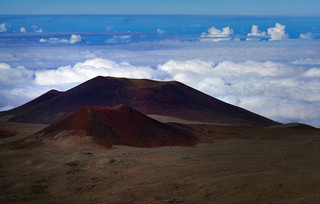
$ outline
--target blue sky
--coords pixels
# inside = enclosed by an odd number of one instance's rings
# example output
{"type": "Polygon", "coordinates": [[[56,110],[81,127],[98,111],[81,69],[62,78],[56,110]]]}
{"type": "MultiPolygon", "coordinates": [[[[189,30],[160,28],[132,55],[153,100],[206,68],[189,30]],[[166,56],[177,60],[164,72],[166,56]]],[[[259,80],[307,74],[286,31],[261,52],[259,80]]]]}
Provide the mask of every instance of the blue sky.
{"type": "Polygon", "coordinates": [[[239,14],[282,15],[319,16],[320,0],[270,0],[266,1],[254,0],[196,0],[157,0],[87,0],[19,0],[0,0],[0,14],[84,14],[213,14],[239,14]]]}

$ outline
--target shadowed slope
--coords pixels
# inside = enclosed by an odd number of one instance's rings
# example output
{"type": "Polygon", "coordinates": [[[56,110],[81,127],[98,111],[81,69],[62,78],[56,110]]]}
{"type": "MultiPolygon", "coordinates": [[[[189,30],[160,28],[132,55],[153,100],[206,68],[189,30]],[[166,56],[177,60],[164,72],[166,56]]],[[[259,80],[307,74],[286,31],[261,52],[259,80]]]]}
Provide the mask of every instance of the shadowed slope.
{"type": "Polygon", "coordinates": [[[16,135],[17,133],[11,130],[5,129],[7,128],[1,128],[0,126],[0,140],[1,138],[10,137],[16,135]]]}
{"type": "Polygon", "coordinates": [[[50,123],[70,113],[83,106],[112,106],[120,104],[126,104],[130,106],[144,114],[149,114],[170,116],[195,121],[228,123],[246,125],[261,125],[265,126],[278,124],[273,121],[238,107],[226,103],[205,94],[183,84],[178,82],[162,82],[140,79],[133,79],[106,77],[99,76],[88,81],[80,85],[43,102],[29,107],[23,107],[12,110],[6,113],[12,115],[11,121],[35,123],[50,123]]]}
{"type": "MultiPolygon", "coordinates": [[[[2,116],[6,116],[10,118],[11,118],[10,121],[31,123],[34,119],[34,117],[38,117],[38,121],[39,121],[43,120],[46,113],[39,115],[37,113],[43,110],[44,103],[51,99],[63,93],[63,92],[58,91],[53,89],[49,91],[40,96],[33,100],[25,104],[13,109],[8,111],[0,112],[0,117],[2,116]],[[34,114],[31,113],[33,112],[34,114]]],[[[39,122],[37,123],[42,123],[40,122],[39,122]]]]}
{"type": "Polygon", "coordinates": [[[55,122],[42,130],[31,137],[36,137],[38,142],[44,139],[57,139],[57,137],[65,137],[73,135],[86,135],[91,136],[96,143],[109,147],[113,145],[124,145],[138,147],[178,146],[186,146],[195,145],[198,141],[198,139],[187,132],[172,126],[164,124],[152,119],[125,105],[119,105],[111,108],[105,107],[91,107],[87,106],[79,109],[71,114],[55,122]],[[58,133],[64,133],[62,136],[58,133]]]}

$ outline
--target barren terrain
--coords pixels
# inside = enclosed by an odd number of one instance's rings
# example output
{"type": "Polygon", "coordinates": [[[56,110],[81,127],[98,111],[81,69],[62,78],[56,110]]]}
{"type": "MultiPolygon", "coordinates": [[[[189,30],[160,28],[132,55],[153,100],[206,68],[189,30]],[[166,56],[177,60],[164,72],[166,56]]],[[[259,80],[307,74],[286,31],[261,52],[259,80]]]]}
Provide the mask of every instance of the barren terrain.
{"type": "Polygon", "coordinates": [[[114,146],[110,149],[95,145],[89,142],[90,138],[76,137],[65,140],[58,140],[52,143],[34,148],[15,149],[11,142],[16,141],[42,129],[45,125],[15,123],[9,122],[1,122],[0,126],[4,131],[17,132],[15,136],[1,137],[0,164],[0,203],[7,203],[151,203],[320,203],[320,135],[318,130],[296,124],[262,128],[255,128],[208,124],[196,124],[188,126],[201,135],[201,142],[194,147],[178,147],[142,148],[123,146],[114,146]]]}

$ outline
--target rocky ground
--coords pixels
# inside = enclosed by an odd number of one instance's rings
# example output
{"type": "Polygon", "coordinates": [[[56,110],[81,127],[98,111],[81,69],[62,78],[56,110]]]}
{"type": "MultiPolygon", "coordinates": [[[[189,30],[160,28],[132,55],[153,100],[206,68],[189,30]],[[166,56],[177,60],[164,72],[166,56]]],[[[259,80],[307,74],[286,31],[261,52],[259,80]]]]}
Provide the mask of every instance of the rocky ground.
{"type": "Polygon", "coordinates": [[[196,125],[192,127],[204,135],[202,142],[194,147],[137,148],[124,146],[113,146],[110,150],[84,142],[89,138],[79,138],[75,137],[63,142],[57,140],[55,144],[23,149],[12,149],[13,146],[8,144],[44,127],[44,125],[36,125],[1,122],[1,127],[19,134],[1,138],[0,161],[0,203],[158,203],[320,203],[320,135],[318,131],[282,128],[261,128],[255,129],[249,128],[196,125]],[[209,135],[219,135],[214,137],[209,135]]]}

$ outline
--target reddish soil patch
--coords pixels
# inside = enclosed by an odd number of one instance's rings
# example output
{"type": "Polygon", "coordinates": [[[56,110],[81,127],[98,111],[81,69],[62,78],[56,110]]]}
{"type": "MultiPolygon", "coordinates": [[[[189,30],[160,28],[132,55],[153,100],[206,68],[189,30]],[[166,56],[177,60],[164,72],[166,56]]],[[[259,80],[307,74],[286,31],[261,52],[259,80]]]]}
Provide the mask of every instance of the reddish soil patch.
{"type": "Polygon", "coordinates": [[[36,135],[43,135],[38,139],[53,138],[58,134],[64,131],[69,133],[63,137],[70,135],[81,135],[80,132],[84,132],[88,135],[91,136],[96,143],[109,147],[113,145],[124,145],[136,147],[149,147],[172,146],[191,146],[197,144],[198,139],[190,133],[175,126],[162,123],[148,117],[126,105],[119,105],[112,107],[98,107],[86,106],[57,121],[35,134],[36,135]]]}

